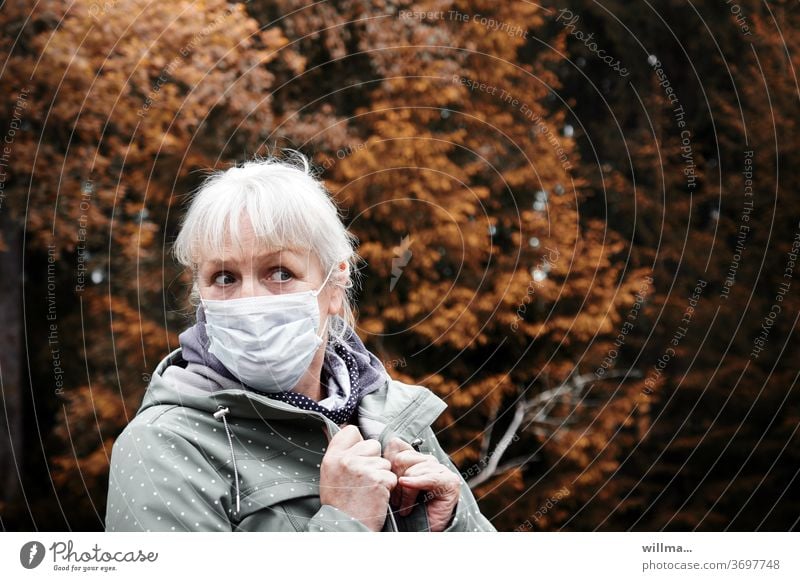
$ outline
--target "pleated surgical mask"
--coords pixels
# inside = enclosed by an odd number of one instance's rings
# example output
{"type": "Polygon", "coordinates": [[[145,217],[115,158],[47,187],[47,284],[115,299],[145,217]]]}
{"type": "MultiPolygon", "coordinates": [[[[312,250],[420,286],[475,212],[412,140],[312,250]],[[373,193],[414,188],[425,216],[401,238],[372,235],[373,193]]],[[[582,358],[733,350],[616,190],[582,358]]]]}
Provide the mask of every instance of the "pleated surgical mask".
{"type": "Polygon", "coordinates": [[[201,300],[206,316],[205,330],[210,340],[208,351],[212,354],[234,375],[246,385],[258,391],[269,393],[287,392],[292,390],[306,371],[323,340],[317,332],[320,321],[320,313],[317,298],[333,272],[331,268],[319,289],[300,292],[223,300],[201,300]]]}

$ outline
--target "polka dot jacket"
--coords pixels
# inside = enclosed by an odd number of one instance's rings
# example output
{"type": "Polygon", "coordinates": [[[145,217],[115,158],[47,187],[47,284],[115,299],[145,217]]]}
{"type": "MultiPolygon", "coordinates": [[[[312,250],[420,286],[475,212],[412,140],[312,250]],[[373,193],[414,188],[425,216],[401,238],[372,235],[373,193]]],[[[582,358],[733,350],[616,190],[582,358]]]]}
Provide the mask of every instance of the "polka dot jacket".
{"type": "MultiPolygon", "coordinates": [[[[138,412],[113,444],[105,519],[106,531],[370,531],[363,523],[331,505],[321,505],[319,495],[320,465],[330,438],[341,428],[337,421],[344,418],[293,402],[271,397],[247,389],[209,367],[183,359],[180,347],[163,359],[156,368],[138,412]]],[[[400,382],[388,377],[361,398],[347,418],[359,427],[364,438],[377,438],[384,447],[393,436],[415,444],[421,452],[433,455],[457,475],[458,471],[437,440],[431,425],[447,405],[427,388],[400,382]]],[[[496,530],[481,512],[471,489],[461,477],[461,494],[446,532],[496,530]]],[[[419,502],[406,518],[388,509],[382,532],[428,530],[424,502],[419,502]]]]}

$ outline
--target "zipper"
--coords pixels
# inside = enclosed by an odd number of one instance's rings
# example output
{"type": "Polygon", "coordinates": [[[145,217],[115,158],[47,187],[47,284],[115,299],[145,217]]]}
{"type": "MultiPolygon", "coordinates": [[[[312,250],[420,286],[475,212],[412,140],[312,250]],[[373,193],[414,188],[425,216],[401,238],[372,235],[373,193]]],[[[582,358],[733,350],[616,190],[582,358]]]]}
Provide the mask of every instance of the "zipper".
{"type": "MultiPolygon", "coordinates": [[[[430,523],[427,516],[427,499],[426,494],[422,494],[422,499],[421,503],[422,505],[422,509],[421,513],[424,521],[424,526],[425,532],[430,532],[430,523]]],[[[410,444],[415,451],[420,452],[420,446],[425,440],[417,436],[410,444]]]]}

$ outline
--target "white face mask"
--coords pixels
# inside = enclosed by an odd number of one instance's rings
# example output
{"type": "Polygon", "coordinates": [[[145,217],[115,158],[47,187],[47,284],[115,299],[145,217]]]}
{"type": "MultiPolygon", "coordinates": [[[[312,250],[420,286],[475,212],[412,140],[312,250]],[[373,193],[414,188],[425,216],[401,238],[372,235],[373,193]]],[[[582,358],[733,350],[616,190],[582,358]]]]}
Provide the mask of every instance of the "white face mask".
{"type": "Polygon", "coordinates": [[[306,371],[323,340],[317,333],[320,320],[320,315],[317,297],[324,287],[333,270],[332,269],[318,290],[223,300],[201,300],[204,307],[206,319],[205,329],[210,341],[208,351],[219,359],[228,370],[248,386],[266,393],[291,392],[306,371]]]}

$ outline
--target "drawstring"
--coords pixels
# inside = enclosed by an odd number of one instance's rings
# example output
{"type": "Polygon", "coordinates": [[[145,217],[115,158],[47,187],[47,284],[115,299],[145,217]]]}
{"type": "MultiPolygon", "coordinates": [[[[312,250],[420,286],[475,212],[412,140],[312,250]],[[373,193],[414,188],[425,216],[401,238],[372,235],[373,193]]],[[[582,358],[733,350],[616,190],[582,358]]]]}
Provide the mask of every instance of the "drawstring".
{"type": "Polygon", "coordinates": [[[234,472],[235,483],[236,487],[236,509],[237,515],[240,511],[240,496],[238,472],[233,447],[231,433],[225,416],[230,412],[229,408],[219,405],[217,411],[213,414],[215,419],[222,420],[225,428],[229,444],[234,472]]]}

